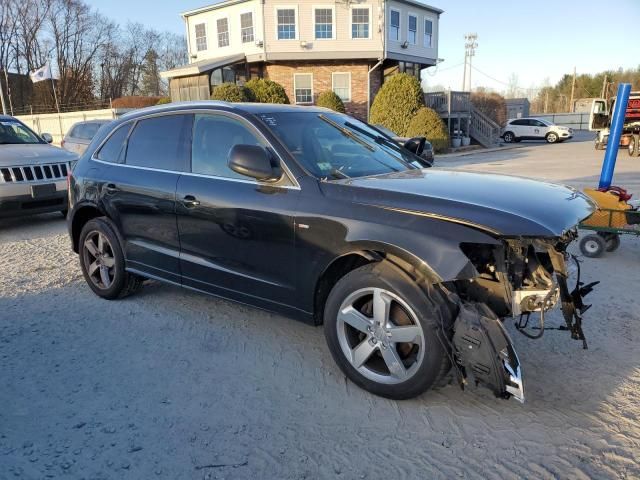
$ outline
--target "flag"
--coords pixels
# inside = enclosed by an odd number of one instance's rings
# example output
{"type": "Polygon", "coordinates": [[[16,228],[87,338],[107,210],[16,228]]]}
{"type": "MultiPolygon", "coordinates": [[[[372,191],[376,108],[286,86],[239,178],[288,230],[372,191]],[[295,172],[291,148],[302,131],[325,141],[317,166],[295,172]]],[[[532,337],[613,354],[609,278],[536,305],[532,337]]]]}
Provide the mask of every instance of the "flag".
{"type": "Polygon", "coordinates": [[[53,77],[51,69],[48,62],[40,68],[33,71],[29,74],[32,81],[34,83],[45,80],[52,79],[53,77]]]}

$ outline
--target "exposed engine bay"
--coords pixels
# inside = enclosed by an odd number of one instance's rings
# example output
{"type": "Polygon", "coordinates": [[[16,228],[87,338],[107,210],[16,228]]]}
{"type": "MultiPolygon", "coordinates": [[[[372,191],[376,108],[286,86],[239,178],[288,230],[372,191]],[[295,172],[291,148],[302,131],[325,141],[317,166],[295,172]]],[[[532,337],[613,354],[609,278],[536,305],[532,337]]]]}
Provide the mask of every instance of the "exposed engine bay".
{"type": "Polygon", "coordinates": [[[577,236],[574,230],[560,238],[552,239],[506,239],[499,245],[462,244],[461,248],[476,269],[477,275],[472,278],[455,281],[451,288],[457,293],[459,310],[453,329],[453,335],[450,345],[459,382],[463,389],[471,377],[478,384],[483,384],[491,389],[497,396],[505,398],[513,397],[524,402],[524,392],[521,366],[509,336],[502,323],[505,318],[514,317],[516,330],[531,339],[540,339],[546,330],[567,330],[573,339],[582,341],[583,348],[588,348],[582,325],[582,315],[591,306],[584,304],[583,297],[589,293],[598,282],[585,285],[580,281],[580,267],[577,259],[566,251],[567,247],[577,236]],[[565,324],[555,327],[545,326],[545,313],[560,303],[565,324]]]}

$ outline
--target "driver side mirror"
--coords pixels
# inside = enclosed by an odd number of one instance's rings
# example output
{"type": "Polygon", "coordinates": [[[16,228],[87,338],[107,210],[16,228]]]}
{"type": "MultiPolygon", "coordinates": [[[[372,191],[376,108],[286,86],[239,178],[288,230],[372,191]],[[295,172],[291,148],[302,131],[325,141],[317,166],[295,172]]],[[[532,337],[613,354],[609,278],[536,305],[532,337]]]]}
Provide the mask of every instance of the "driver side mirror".
{"type": "Polygon", "coordinates": [[[264,147],[253,145],[247,145],[240,144],[232,146],[228,156],[228,165],[230,169],[237,173],[263,181],[273,181],[278,180],[281,176],[280,169],[272,164],[272,156],[264,147]]]}
{"type": "Polygon", "coordinates": [[[403,147],[418,156],[422,154],[424,150],[426,142],[426,137],[414,137],[404,142],[403,147]]]}
{"type": "Polygon", "coordinates": [[[50,144],[53,142],[53,138],[51,134],[47,133],[43,133],[41,136],[41,137],[46,143],[50,144]]]}

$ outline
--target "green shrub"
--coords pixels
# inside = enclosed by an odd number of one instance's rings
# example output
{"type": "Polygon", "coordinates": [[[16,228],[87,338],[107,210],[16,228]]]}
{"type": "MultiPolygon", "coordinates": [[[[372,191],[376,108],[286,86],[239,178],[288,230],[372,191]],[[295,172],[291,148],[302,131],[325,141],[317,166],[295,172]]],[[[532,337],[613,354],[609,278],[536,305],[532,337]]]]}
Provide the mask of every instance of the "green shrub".
{"type": "Polygon", "coordinates": [[[252,94],[254,101],[261,103],[286,104],[290,103],[289,99],[283,87],[276,82],[266,79],[255,78],[246,82],[245,86],[252,94]]]}
{"type": "Polygon", "coordinates": [[[162,97],[157,101],[156,105],[161,105],[171,103],[171,99],[168,97],[162,97]]]}
{"type": "Polygon", "coordinates": [[[369,123],[374,124],[380,124],[391,130],[400,136],[405,136],[411,120],[414,115],[420,107],[424,106],[424,98],[420,83],[417,78],[403,73],[399,73],[386,80],[377,94],[371,107],[369,123]]]}
{"type": "Polygon", "coordinates": [[[409,126],[405,135],[407,137],[426,137],[431,143],[435,152],[441,153],[447,150],[449,146],[449,139],[447,127],[435,110],[425,107],[421,107],[410,120],[409,126]]]}
{"type": "Polygon", "coordinates": [[[344,105],[341,99],[335,92],[331,91],[325,91],[318,96],[316,103],[317,106],[322,107],[328,108],[337,112],[346,113],[344,105]]]}
{"type": "Polygon", "coordinates": [[[248,102],[252,101],[252,94],[247,88],[231,83],[224,83],[215,87],[211,95],[211,100],[216,100],[230,102],[248,102]]]}

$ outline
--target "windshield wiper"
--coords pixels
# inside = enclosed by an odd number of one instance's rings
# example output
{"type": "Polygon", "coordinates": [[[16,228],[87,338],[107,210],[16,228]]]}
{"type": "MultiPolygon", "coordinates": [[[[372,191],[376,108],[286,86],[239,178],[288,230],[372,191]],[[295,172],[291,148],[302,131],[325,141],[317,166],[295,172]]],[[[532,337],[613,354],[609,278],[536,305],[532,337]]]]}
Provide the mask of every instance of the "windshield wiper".
{"type": "Polygon", "coordinates": [[[341,126],[337,123],[322,114],[321,113],[318,117],[339,131],[345,136],[355,141],[366,148],[370,151],[375,151],[375,148],[367,143],[367,142],[361,139],[350,130],[341,126]]]}

